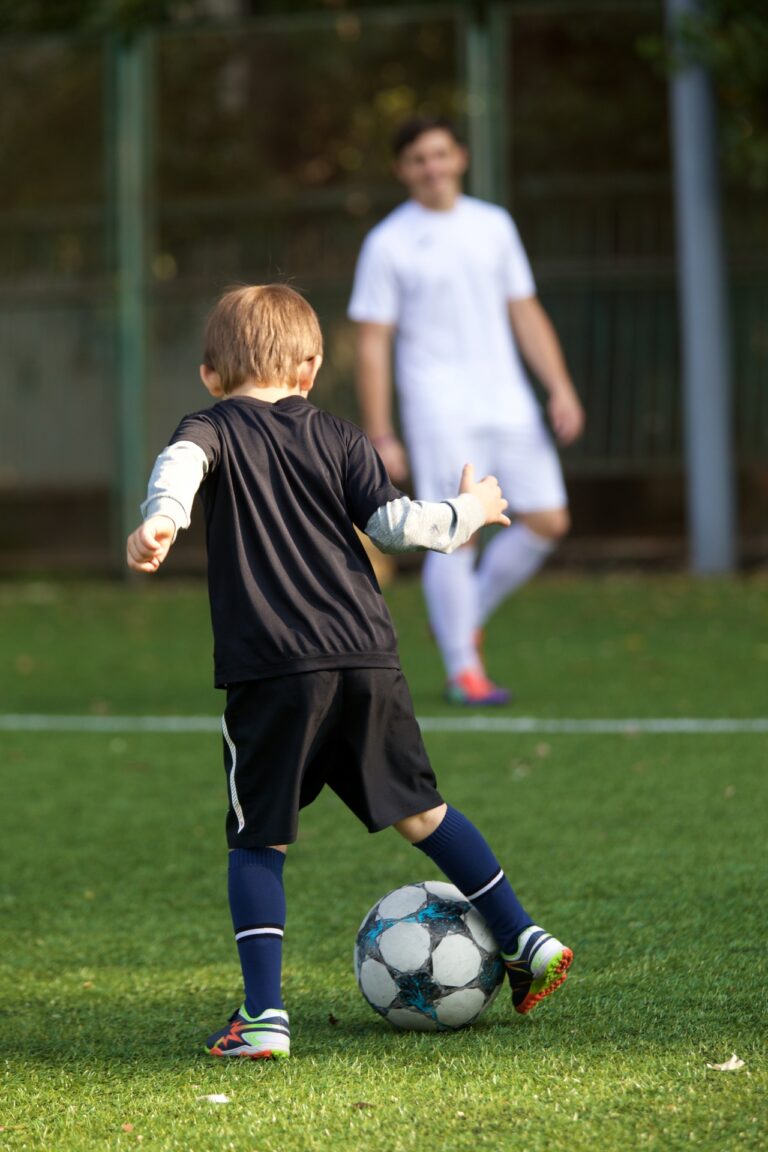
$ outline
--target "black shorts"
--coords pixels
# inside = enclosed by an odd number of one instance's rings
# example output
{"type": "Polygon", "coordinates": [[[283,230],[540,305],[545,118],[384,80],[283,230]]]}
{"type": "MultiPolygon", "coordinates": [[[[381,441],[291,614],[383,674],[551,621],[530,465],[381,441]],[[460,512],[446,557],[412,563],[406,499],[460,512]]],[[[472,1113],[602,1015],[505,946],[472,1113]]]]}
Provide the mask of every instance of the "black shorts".
{"type": "Polygon", "coordinates": [[[250,848],[289,843],[297,838],[299,810],[312,802],[326,783],[372,833],[404,818],[433,808],[443,803],[424,745],[405,678],[399,669],[347,668],[296,674],[229,685],[223,722],[224,754],[229,800],[226,827],[229,848],[250,848]]]}

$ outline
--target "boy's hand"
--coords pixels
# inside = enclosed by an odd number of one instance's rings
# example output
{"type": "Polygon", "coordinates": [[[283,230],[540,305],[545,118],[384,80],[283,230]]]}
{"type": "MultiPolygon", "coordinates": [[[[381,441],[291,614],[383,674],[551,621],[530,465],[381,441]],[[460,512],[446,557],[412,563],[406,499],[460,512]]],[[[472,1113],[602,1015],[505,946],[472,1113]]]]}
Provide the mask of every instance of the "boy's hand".
{"type": "Polygon", "coordinates": [[[127,539],[127,566],[135,571],[151,573],[155,572],[166,557],[173,541],[176,529],[174,522],[168,516],[156,515],[149,518],[132,533],[127,539]]]}
{"type": "Polygon", "coordinates": [[[485,525],[496,524],[507,526],[511,524],[511,519],[504,514],[504,509],[508,507],[508,501],[504,498],[499,484],[495,476],[489,475],[478,481],[474,481],[474,469],[472,464],[466,464],[463,469],[459,489],[459,494],[469,493],[476,497],[482,504],[486,514],[485,525]]]}

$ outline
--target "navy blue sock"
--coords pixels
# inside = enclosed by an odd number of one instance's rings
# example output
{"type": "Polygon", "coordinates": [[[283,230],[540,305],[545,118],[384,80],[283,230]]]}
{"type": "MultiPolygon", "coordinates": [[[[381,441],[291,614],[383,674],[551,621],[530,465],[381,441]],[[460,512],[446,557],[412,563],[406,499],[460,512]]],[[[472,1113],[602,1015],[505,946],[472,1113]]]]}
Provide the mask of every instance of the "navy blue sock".
{"type": "Polygon", "coordinates": [[[286,913],[286,907],[282,875],[286,853],[268,847],[259,849],[237,849],[230,851],[228,866],[228,889],[230,906],[244,982],[246,1011],[253,1017],[268,1009],[284,1008],[281,992],[282,944],[286,913]]]}
{"type": "Polygon", "coordinates": [[[448,806],[446,815],[436,830],[414,846],[425,853],[476,908],[485,919],[503,951],[513,951],[520,933],[534,922],[517,899],[496,858],[482,835],[460,811],[448,806]]]}

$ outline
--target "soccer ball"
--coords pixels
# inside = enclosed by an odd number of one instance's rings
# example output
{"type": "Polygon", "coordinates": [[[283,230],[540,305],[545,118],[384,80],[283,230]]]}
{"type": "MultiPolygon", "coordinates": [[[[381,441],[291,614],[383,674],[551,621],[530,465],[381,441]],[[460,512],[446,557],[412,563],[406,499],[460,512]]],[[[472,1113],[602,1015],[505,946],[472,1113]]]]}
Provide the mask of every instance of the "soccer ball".
{"type": "Polygon", "coordinates": [[[474,1022],[494,1000],[506,973],[497,943],[483,918],[456,887],[445,882],[428,881],[400,887],[380,899],[367,914],[357,934],[354,957],[356,977],[362,994],[371,1007],[398,1029],[429,1031],[458,1029],[474,1022]]]}

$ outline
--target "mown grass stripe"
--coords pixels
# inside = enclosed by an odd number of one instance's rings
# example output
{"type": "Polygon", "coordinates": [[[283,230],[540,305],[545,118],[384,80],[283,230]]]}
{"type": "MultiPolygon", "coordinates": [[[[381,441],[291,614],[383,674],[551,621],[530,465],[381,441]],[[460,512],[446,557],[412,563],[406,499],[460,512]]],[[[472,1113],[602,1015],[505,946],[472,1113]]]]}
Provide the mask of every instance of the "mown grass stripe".
{"type": "MultiPolygon", "coordinates": [[[[529,717],[508,717],[467,715],[459,717],[419,717],[419,724],[424,732],[467,734],[478,733],[512,734],[517,733],[546,734],[691,734],[695,735],[768,733],[768,718],[585,718],[552,719],[529,717]]],[[[221,719],[213,716],[110,716],[19,714],[0,714],[0,730],[14,732],[141,733],[172,734],[221,732],[221,719]]]]}

